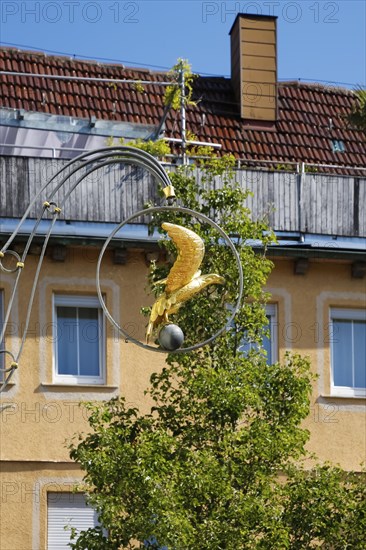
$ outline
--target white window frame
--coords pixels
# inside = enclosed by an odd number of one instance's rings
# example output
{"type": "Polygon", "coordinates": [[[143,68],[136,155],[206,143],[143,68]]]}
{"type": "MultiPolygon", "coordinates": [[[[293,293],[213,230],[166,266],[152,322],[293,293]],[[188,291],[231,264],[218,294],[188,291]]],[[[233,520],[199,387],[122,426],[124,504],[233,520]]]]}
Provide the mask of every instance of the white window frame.
{"type": "Polygon", "coordinates": [[[55,328],[53,358],[53,382],[72,385],[79,384],[90,385],[105,384],[105,352],[106,344],[105,317],[98,298],[95,296],[67,295],[53,294],[53,327],[55,328]],[[98,321],[101,331],[101,335],[99,349],[99,354],[100,376],[96,377],[83,375],[74,375],[58,374],[58,367],[57,363],[58,357],[57,319],[57,318],[57,306],[98,309],[98,321]]]}
{"type": "MultiPolygon", "coordinates": [[[[334,383],[334,368],[333,364],[334,354],[334,350],[333,345],[335,337],[333,327],[333,320],[337,320],[366,321],[366,309],[337,308],[333,307],[330,310],[330,320],[329,325],[330,339],[329,337],[330,345],[330,365],[331,387],[331,395],[342,397],[366,397],[366,388],[358,388],[347,386],[336,386],[334,383]]],[[[353,355],[351,352],[350,356],[353,365],[353,355]]]]}

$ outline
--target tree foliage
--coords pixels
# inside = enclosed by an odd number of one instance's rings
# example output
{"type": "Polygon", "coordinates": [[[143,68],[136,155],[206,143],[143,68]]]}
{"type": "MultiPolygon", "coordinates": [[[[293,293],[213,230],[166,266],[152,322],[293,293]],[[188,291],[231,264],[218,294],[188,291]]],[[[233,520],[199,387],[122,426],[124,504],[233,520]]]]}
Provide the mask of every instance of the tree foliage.
{"type": "Polygon", "coordinates": [[[348,117],[349,124],[355,128],[361,130],[366,131],[366,90],[361,88],[355,89],[356,99],[355,104],[351,112],[348,117]]]}
{"type": "MultiPolygon", "coordinates": [[[[264,304],[268,298],[263,288],[272,266],[265,253],[273,237],[264,221],[252,221],[244,204],[247,193],[236,184],[232,174],[233,158],[205,160],[199,179],[193,167],[179,168],[171,177],[180,201],[186,206],[204,213],[217,221],[233,237],[244,268],[244,295],[240,310],[232,327],[211,345],[189,354],[169,355],[161,371],[152,374],[146,398],[153,404],[148,415],[129,407],[123,397],[96,404],[89,404],[91,433],[77,437],[71,447],[71,457],[78,462],[85,473],[84,484],[90,503],[97,510],[102,527],[76,534],[71,547],[77,550],[141,548],[179,550],[309,549],[320,546],[327,549],[362,549],[366,547],[365,490],[359,478],[327,465],[307,470],[301,465],[307,456],[305,449],[309,434],[300,424],[308,416],[312,382],[308,360],[295,354],[287,354],[283,362],[268,365],[261,345],[266,323],[264,304]],[[263,242],[262,254],[255,253],[249,243],[253,240],[263,242]],[[246,352],[239,351],[238,347],[244,340],[252,343],[246,352]]],[[[213,271],[226,276],[225,288],[208,289],[185,305],[175,321],[183,328],[188,344],[204,339],[226,320],[237,293],[237,269],[230,253],[212,228],[171,211],[168,221],[187,224],[202,235],[207,251],[202,268],[204,273],[213,271]]],[[[151,283],[163,277],[169,269],[169,264],[153,266],[151,283]]],[[[155,217],[153,224],[160,227],[164,215],[155,217]]],[[[172,242],[164,241],[164,245],[171,253],[172,242]]]]}
{"type": "Polygon", "coordinates": [[[184,101],[185,105],[195,105],[192,99],[193,89],[193,83],[195,76],[191,71],[191,66],[187,60],[179,58],[168,74],[172,81],[172,85],[167,86],[164,98],[165,105],[170,105],[175,110],[179,109],[182,103],[182,92],[180,84],[182,77],[184,78],[185,92],[184,101]]]}

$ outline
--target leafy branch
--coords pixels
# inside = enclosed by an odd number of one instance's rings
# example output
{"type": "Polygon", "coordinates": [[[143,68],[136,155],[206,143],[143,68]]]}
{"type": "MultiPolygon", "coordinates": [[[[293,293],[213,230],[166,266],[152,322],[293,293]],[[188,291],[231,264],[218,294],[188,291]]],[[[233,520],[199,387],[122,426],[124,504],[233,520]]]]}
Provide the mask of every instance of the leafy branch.
{"type": "Polygon", "coordinates": [[[366,89],[359,88],[355,90],[356,100],[353,108],[351,112],[347,117],[350,124],[355,128],[366,132],[366,89]]]}
{"type": "Polygon", "coordinates": [[[170,105],[175,111],[181,107],[182,99],[182,91],[180,83],[183,75],[184,79],[185,92],[184,101],[185,105],[197,105],[192,99],[193,91],[193,82],[196,75],[193,74],[191,70],[191,66],[187,60],[180,58],[168,73],[174,83],[166,88],[164,100],[165,105],[170,105]]]}

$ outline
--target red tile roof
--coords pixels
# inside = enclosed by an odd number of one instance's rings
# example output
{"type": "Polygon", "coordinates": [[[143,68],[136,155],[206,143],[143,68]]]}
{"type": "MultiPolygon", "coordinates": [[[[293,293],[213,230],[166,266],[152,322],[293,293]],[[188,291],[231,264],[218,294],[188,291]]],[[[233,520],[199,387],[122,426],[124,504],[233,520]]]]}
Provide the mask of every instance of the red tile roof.
{"type": "MultiPolygon", "coordinates": [[[[279,117],[275,125],[259,125],[255,128],[240,118],[230,79],[221,77],[196,77],[194,85],[194,98],[198,105],[187,107],[187,127],[199,140],[220,143],[224,153],[231,152],[239,159],[270,161],[276,163],[301,162],[342,166],[366,166],[366,135],[349,127],[346,117],[355,101],[355,94],[350,90],[321,85],[292,82],[279,83],[278,90],[279,117]],[[333,152],[332,140],[342,140],[345,152],[333,152]]],[[[132,85],[73,81],[6,75],[1,75],[0,90],[0,106],[87,118],[91,116],[101,119],[158,125],[164,111],[164,88],[155,84],[147,85],[142,92],[132,85]]],[[[19,72],[118,79],[130,79],[158,81],[166,81],[168,77],[166,73],[115,65],[103,64],[47,55],[39,52],[30,52],[4,48],[0,52],[0,70],[19,72]]],[[[166,121],[166,136],[179,137],[179,113],[171,110],[166,121]]]]}

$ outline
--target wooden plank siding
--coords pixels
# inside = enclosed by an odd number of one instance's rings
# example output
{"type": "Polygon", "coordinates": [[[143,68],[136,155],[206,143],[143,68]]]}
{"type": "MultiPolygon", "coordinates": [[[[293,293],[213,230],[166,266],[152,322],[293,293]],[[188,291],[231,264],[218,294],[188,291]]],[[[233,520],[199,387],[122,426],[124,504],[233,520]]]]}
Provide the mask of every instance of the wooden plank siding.
{"type": "Polygon", "coordinates": [[[251,210],[253,218],[267,220],[270,226],[279,231],[299,231],[298,206],[299,199],[297,185],[297,175],[293,173],[276,172],[272,171],[245,170],[237,171],[237,181],[243,189],[248,189],[252,194],[246,199],[246,205],[251,210]]]}
{"type": "MultiPolygon", "coordinates": [[[[103,168],[88,175],[80,184],[76,185],[78,177],[86,172],[82,171],[72,175],[57,192],[52,200],[59,205],[63,204],[60,219],[105,222],[118,222],[135,212],[143,208],[146,203],[156,201],[157,191],[151,175],[139,167],[127,165],[114,165],[103,168]]],[[[56,159],[28,158],[23,157],[0,157],[0,217],[18,218],[22,216],[32,199],[60,168],[66,165],[68,161],[56,159]]],[[[47,188],[30,212],[30,218],[36,218],[42,208],[43,201],[49,200],[53,191],[62,178],[58,176],[47,188]]]]}
{"type": "MultiPolygon", "coordinates": [[[[366,237],[366,178],[313,174],[302,174],[274,171],[242,170],[236,171],[236,181],[242,188],[251,191],[245,203],[255,219],[266,219],[271,227],[277,231],[302,232],[317,234],[366,237]]],[[[76,174],[72,175],[56,194],[54,200],[58,205],[65,201],[60,218],[66,220],[105,222],[119,222],[142,208],[149,202],[161,202],[153,176],[139,167],[126,165],[113,165],[98,170],[88,175],[84,181],[75,187],[77,180],[76,174]]],[[[59,169],[67,164],[67,160],[3,156],[0,160],[0,217],[20,218],[37,192],[59,169]]],[[[42,208],[43,201],[49,200],[52,191],[61,180],[57,178],[31,210],[30,217],[35,218],[42,208]]],[[[216,177],[214,186],[219,189],[223,183],[216,177]]],[[[196,175],[199,185],[203,185],[201,177],[197,170],[196,175]]],[[[138,223],[147,221],[139,218],[138,223]]]]}
{"type": "Polygon", "coordinates": [[[302,177],[301,190],[301,205],[302,221],[300,230],[304,232],[319,234],[351,236],[366,236],[366,222],[365,218],[366,202],[366,178],[358,178],[342,176],[313,174],[307,174],[302,177]]]}

